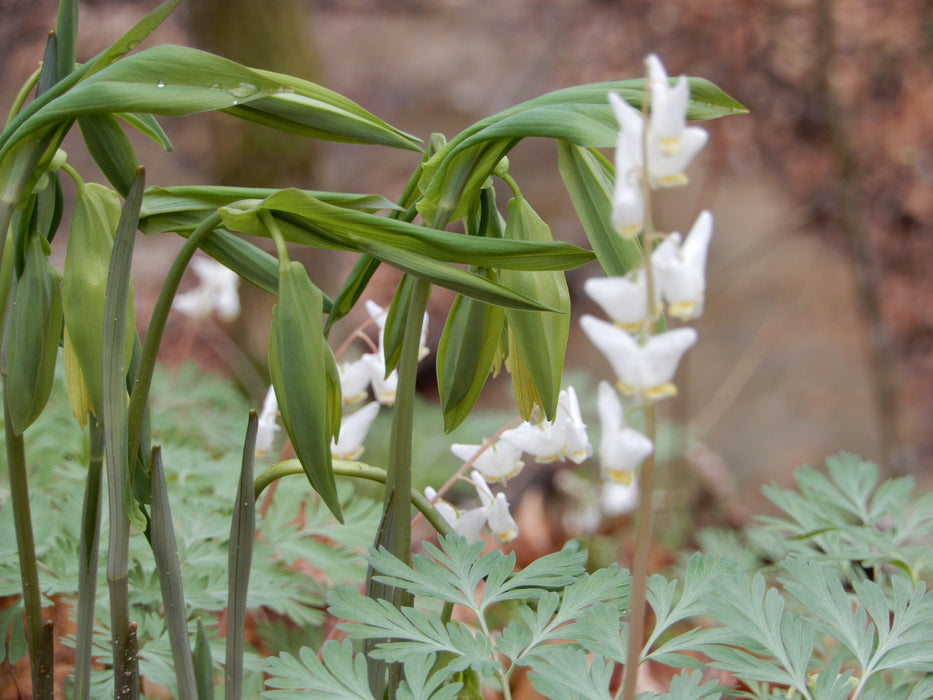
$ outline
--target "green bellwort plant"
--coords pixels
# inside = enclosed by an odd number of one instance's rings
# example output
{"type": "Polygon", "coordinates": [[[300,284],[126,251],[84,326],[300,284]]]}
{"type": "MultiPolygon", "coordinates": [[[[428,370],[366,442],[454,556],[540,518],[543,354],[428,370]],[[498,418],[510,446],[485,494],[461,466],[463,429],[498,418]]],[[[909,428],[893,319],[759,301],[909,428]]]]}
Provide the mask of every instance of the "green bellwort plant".
{"type": "MultiPolygon", "coordinates": [[[[576,392],[561,381],[571,318],[566,272],[596,259],[609,277],[586,287],[616,324],[584,317],[583,329],[611,358],[620,389],[650,416],[653,402],[671,394],[677,362],[697,338],[687,327],[655,334],[659,313],[690,320],[702,312],[703,277],[712,221],[704,214],[684,240],[674,233],[657,243],[650,219],[651,188],[683,184],[685,167],[706,141],[705,131],[684,122],[740,114],[744,108],[712,84],[696,78],[669,81],[658,59],[649,57],[647,78],[561,88],[482,119],[449,139],[437,133],[423,142],[321,85],[181,46],[140,46],[180,2],[164,1],[100,54],[77,63],[78,1],[63,0],[41,64],[15,97],[0,135],[0,373],[8,489],[0,489],[0,544],[16,543],[0,563],[0,592],[15,601],[0,613],[0,663],[28,657],[32,698],[51,699],[64,676],[71,698],[136,700],[156,684],[181,699],[206,700],[222,685],[225,697],[479,698],[489,684],[509,698],[512,673],[549,653],[568,622],[590,612],[621,621],[628,603],[629,575],[616,566],[589,575],[574,544],[515,571],[515,557],[497,549],[520,534],[503,488],[529,461],[586,463],[594,454],[576,392]],[[136,130],[171,151],[161,119],[214,111],[302,137],[404,151],[411,155],[411,175],[398,200],[367,193],[209,186],[148,187],[126,130],[136,130]],[[221,426],[213,412],[184,417],[185,401],[149,399],[161,389],[156,360],[170,316],[236,318],[241,284],[249,284],[276,299],[268,326],[268,389],[258,414],[226,394],[215,411],[237,417],[221,426]],[[416,452],[416,380],[426,349],[428,300],[435,285],[455,293],[438,346],[437,373],[443,428],[449,433],[469,418],[488,377],[506,367],[520,417],[484,444],[455,444],[477,504],[462,508],[441,500],[450,485],[425,492],[413,488],[413,473],[427,467],[416,452]],[[558,241],[508,170],[508,153],[528,136],[556,142],[559,171],[593,250],[558,241]],[[183,238],[146,321],[135,316],[131,265],[138,233],[183,238]],[[283,631],[258,625],[276,656],[263,660],[246,639],[260,609],[297,625],[304,640],[340,633],[363,640],[362,651],[332,639],[293,658],[283,631]],[[325,290],[291,251],[297,247],[356,256],[342,283],[325,290]],[[76,123],[83,144],[108,184],[86,183],[60,146],[76,123]],[[330,331],[358,305],[364,305],[379,336],[356,332],[332,350],[330,331]],[[402,278],[387,309],[366,301],[373,276],[382,264],[396,268],[402,278]],[[386,455],[365,452],[382,466],[361,462],[367,433],[381,410],[392,413],[386,455]],[[413,553],[412,531],[415,508],[441,537],[413,553]],[[75,628],[63,634],[47,610],[53,599],[75,606],[75,628]],[[501,635],[490,624],[488,606],[520,611],[501,635]],[[394,653],[422,621],[430,628],[416,654],[394,653]],[[74,667],[58,672],[60,638],[74,649],[74,667]],[[479,627],[469,628],[450,616],[455,605],[467,608],[479,627]],[[42,466],[51,437],[67,456],[42,466]],[[342,357],[347,343],[359,340],[368,346],[355,360],[342,357]],[[377,484],[376,499],[353,487],[360,479],[377,484]],[[177,293],[189,266],[200,284],[177,293]],[[328,605],[340,628],[329,629],[321,611],[328,605]],[[616,169],[599,150],[616,146],[616,169]],[[414,608],[424,600],[437,601],[437,613],[414,608]],[[296,487],[265,490],[287,476],[296,487]],[[56,236],[62,221],[72,221],[68,237],[56,236]],[[501,210],[496,188],[512,196],[501,210]]],[[[636,492],[642,496],[640,533],[647,528],[652,429],[635,434],[612,386],[599,389],[604,509],[622,513],[636,492]]],[[[184,380],[172,392],[194,391],[194,381],[184,380]]]]}

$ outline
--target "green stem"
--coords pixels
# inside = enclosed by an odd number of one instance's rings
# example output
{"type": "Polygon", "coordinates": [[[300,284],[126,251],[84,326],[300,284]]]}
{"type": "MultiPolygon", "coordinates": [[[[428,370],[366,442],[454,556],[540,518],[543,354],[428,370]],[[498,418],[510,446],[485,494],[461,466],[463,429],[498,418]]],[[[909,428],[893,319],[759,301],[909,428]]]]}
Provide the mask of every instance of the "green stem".
{"type": "Polygon", "coordinates": [[[36,698],[52,698],[50,686],[46,695],[39,690],[47,685],[40,676],[39,669],[42,658],[41,650],[43,634],[42,612],[37,563],[29,498],[23,436],[13,434],[10,420],[6,376],[4,371],[3,380],[3,396],[4,422],[10,486],[10,497],[14,518],[26,621],[26,632],[33,686],[36,698]]]}
{"type": "MultiPolygon", "coordinates": [[[[385,484],[386,480],[386,471],[361,462],[342,460],[333,460],[333,470],[335,475],[362,479],[385,484]]],[[[290,459],[278,463],[268,468],[254,480],[255,496],[257,500],[260,494],[271,484],[282,477],[305,474],[298,459],[290,459]]],[[[455,534],[453,529],[424,495],[416,489],[411,489],[411,504],[418,509],[440,535],[451,535],[455,534]]]]}
{"type": "Polygon", "coordinates": [[[92,656],[92,646],[97,570],[102,504],[101,480],[104,450],[103,435],[99,424],[93,414],[89,414],[88,427],[90,439],[90,458],[83,506],[81,538],[79,548],[79,568],[74,683],[74,700],[90,700],[90,679],[92,656]]]}
{"type": "Polygon", "coordinates": [[[41,71],[41,65],[31,74],[23,84],[12,102],[5,124],[8,125],[20,111],[28,98],[29,94],[38,82],[41,71]]]}
{"type": "MultiPolygon", "coordinates": [[[[623,700],[634,700],[645,632],[647,582],[652,531],[655,461],[653,453],[641,464],[639,483],[639,495],[635,549],[633,562],[627,652],[623,684],[621,688],[623,700]]],[[[654,405],[647,405],[645,409],[645,433],[654,443],[656,435],[656,418],[654,405]]]]}
{"type": "MultiPolygon", "coordinates": [[[[399,377],[394,410],[387,471],[385,506],[388,510],[384,515],[390,524],[384,541],[377,541],[375,546],[386,545],[389,551],[406,564],[411,562],[411,479],[413,419],[421,330],[431,290],[430,283],[417,279],[411,296],[398,369],[399,377]]],[[[396,590],[392,597],[399,602],[408,598],[407,592],[396,590]]]]}
{"type": "Polygon", "coordinates": [[[191,233],[180,250],[167,273],[152,313],[141,353],[128,410],[128,453],[133,459],[138,449],[146,406],[154,371],[159,348],[174,297],[189,262],[204,239],[222,222],[219,212],[214,212],[191,233]]]}

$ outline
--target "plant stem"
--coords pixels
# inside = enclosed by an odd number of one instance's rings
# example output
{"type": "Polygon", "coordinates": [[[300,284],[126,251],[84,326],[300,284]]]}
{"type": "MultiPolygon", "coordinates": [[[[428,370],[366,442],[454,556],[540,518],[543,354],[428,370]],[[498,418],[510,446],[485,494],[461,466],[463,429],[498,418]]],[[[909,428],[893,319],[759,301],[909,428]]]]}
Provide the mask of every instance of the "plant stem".
{"type": "MultiPolygon", "coordinates": [[[[632,571],[632,585],[630,597],[630,608],[628,632],[627,652],[622,691],[622,700],[634,700],[645,630],[647,582],[652,531],[655,461],[653,453],[641,465],[639,484],[639,495],[635,549],[632,571]]],[[[654,404],[650,404],[645,407],[645,434],[654,442],[656,435],[656,417],[654,404]]]]}
{"type": "MultiPolygon", "coordinates": [[[[254,488],[256,499],[268,487],[280,478],[287,476],[304,474],[303,468],[297,459],[288,459],[273,465],[257,476],[254,482],[254,488]]],[[[333,470],[335,475],[362,479],[384,484],[386,480],[386,471],[361,462],[342,460],[333,460],[333,470]]],[[[454,530],[426,497],[416,489],[411,489],[411,497],[412,505],[420,511],[440,535],[451,535],[455,534],[454,530]]]]}
{"type": "Polygon", "coordinates": [[[165,276],[162,287],[152,312],[142,349],[128,409],[128,453],[133,459],[138,449],[145,411],[156,362],[157,355],[173,299],[189,262],[202,242],[221,222],[220,213],[214,212],[193,231],[183,245],[165,276]]]}
{"type": "Polygon", "coordinates": [[[102,474],[104,446],[102,429],[93,414],[88,415],[88,426],[90,445],[89,465],[83,504],[81,538],[79,548],[79,568],[74,680],[74,700],[90,700],[90,678],[92,655],[92,644],[97,570],[102,504],[101,478],[102,474]]]}
{"type": "Polygon", "coordinates": [[[3,382],[3,399],[6,446],[10,483],[10,498],[13,511],[21,576],[23,599],[26,621],[26,632],[33,689],[36,698],[51,699],[51,684],[45,684],[39,673],[43,632],[42,611],[34,540],[27,479],[23,436],[14,435],[10,420],[6,376],[4,371],[3,382]],[[42,693],[43,685],[48,685],[47,693],[42,693]]]}

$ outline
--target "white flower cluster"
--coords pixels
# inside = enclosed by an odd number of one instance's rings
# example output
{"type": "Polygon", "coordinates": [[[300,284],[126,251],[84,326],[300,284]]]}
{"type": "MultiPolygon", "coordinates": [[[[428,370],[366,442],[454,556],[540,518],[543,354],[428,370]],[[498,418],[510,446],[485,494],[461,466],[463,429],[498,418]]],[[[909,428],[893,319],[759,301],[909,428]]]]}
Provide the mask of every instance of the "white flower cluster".
{"type": "MultiPolygon", "coordinates": [[[[685,240],[679,233],[671,233],[654,248],[649,261],[652,282],[649,286],[647,265],[624,276],[586,280],[584,291],[600,306],[613,323],[584,314],[580,325],[593,344],[605,355],[617,377],[616,387],[622,394],[634,397],[640,406],[677,394],[672,380],[683,355],[697,342],[697,331],[686,326],[654,335],[655,317],[665,309],[670,316],[686,321],[699,318],[703,311],[706,259],[712,232],[712,215],[704,210],[697,219],[685,240]]],[[[659,59],[653,54],[646,59],[651,105],[649,120],[614,93],[608,96],[620,128],[615,157],[616,179],[613,196],[612,223],[623,238],[632,238],[645,230],[646,237],[656,235],[646,230],[646,190],[686,184],[685,168],[708,140],[705,129],[685,125],[689,94],[687,79],[682,75],[672,85],[659,59]]],[[[598,404],[602,427],[600,450],[601,471],[614,502],[634,508],[637,489],[636,469],[654,450],[651,439],[627,426],[619,396],[607,381],[599,384],[598,404]]],[[[603,506],[608,513],[607,497],[604,491],[603,506]]]]}

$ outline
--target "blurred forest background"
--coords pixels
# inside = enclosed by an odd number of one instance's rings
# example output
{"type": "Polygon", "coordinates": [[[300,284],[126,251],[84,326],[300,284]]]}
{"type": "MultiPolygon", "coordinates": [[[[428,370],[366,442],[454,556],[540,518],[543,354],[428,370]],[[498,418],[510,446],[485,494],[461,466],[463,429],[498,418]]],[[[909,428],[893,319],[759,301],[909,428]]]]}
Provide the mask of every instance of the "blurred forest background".
{"type": "MultiPolygon", "coordinates": [[[[707,77],[749,108],[752,114],[710,123],[711,143],[691,170],[691,187],[658,196],[656,221],[660,229],[687,231],[702,207],[714,213],[715,231],[708,272],[707,308],[669,415],[693,428],[685,466],[734,518],[761,504],[756,495],[762,481],[788,482],[793,469],[844,449],[879,461],[888,472],[928,472],[933,456],[933,3],[928,0],[707,0],[697,3],[651,0],[187,0],[149,42],[190,44],[256,66],[300,75],[339,91],[393,124],[426,140],[433,131],[452,136],[476,120],[541,93],[576,83],[640,77],[645,54],[657,52],[671,73],[707,77]]],[[[418,157],[411,152],[307,142],[214,115],[163,121],[177,152],[161,155],[153,145],[137,141],[150,184],[225,183],[399,194],[418,157]]],[[[1,99],[7,105],[23,79],[35,68],[58,5],[52,0],[0,0],[1,99]]],[[[551,225],[555,238],[586,244],[558,174],[554,144],[527,141],[512,152],[512,170],[530,202],[551,225]]],[[[189,347],[205,365],[229,372],[230,352],[220,350],[228,333],[245,356],[262,361],[271,299],[244,289],[246,314],[231,326],[198,327],[194,344],[166,342],[166,359],[189,347]]],[[[79,61],[100,51],[157,2],[96,0],[81,4],[79,61]]],[[[143,319],[177,240],[141,241],[135,257],[137,294],[143,319]]],[[[590,368],[590,385],[610,375],[609,367],[578,333],[569,345],[569,367],[590,368]]],[[[318,253],[305,260],[325,291],[333,293],[352,261],[318,253]]],[[[597,310],[579,290],[583,280],[601,271],[594,264],[570,273],[576,315],[597,310]]],[[[242,360],[231,371],[259,399],[263,380],[242,360]]],[[[432,334],[436,342],[449,296],[435,292],[432,334]]],[[[506,406],[507,382],[497,380],[486,394],[487,405],[506,406]]],[[[376,296],[386,304],[395,284],[391,270],[383,270],[376,296]]],[[[64,146],[86,174],[94,167],[75,140],[64,146]]],[[[175,334],[191,332],[176,318],[175,334]]]]}

